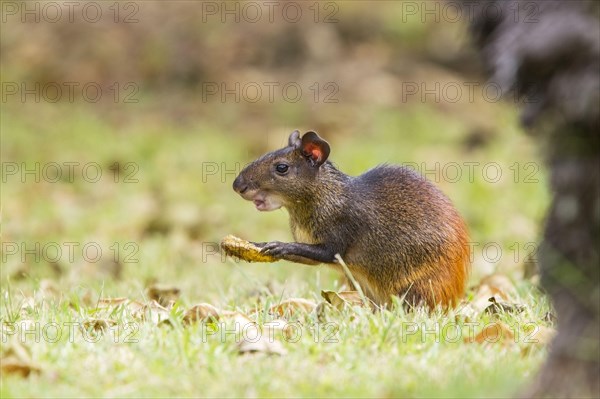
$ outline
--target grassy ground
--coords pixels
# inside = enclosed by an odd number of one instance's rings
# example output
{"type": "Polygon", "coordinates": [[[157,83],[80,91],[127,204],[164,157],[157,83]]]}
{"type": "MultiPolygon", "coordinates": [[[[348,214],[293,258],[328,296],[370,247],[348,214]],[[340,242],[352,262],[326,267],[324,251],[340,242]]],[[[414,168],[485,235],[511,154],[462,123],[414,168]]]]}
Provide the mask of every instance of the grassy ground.
{"type": "MultiPolygon", "coordinates": [[[[366,110],[368,121],[348,132],[319,131],[332,145],[331,159],[348,174],[357,174],[380,163],[417,163],[438,171],[429,174],[455,202],[470,227],[474,251],[471,284],[476,288],[482,276],[495,272],[511,277],[517,293],[510,299],[526,307],[522,313],[496,315],[452,311],[447,314],[396,310],[373,313],[362,308],[326,309],[321,312],[299,312],[286,320],[299,323],[300,336],[297,342],[278,337],[287,353],[282,356],[261,353],[240,355],[233,334],[222,338],[200,323],[186,328],[181,321],[186,310],[198,302],[208,302],[224,310],[237,310],[262,324],[277,317],[263,311],[285,299],[299,297],[320,302],[320,291],[339,288],[338,275],[324,268],[313,268],[281,262],[267,265],[234,262],[215,252],[215,244],[228,233],[256,241],[291,240],[285,212],[259,213],[230,189],[236,170],[263,152],[283,146],[292,127],[310,129],[292,109],[279,112],[297,126],[278,126],[269,131],[230,132],[226,125],[242,126],[241,121],[198,121],[183,125],[161,119],[151,112],[133,112],[126,121],[109,121],[84,107],[46,104],[6,105],[2,115],[2,156],[4,164],[2,191],[2,290],[0,315],[3,325],[3,358],[23,349],[39,370],[26,377],[3,371],[1,397],[162,396],[361,396],[456,397],[509,396],[533,374],[545,356],[545,347],[527,342],[532,323],[547,328],[548,302],[529,281],[521,279],[526,254],[532,250],[547,202],[544,171],[531,139],[517,130],[515,116],[509,107],[496,106],[493,116],[498,130],[474,149],[465,144],[467,125],[463,118],[422,103],[401,110],[378,107],[366,110]],[[122,306],[99,309],[99,299],[121,297],[147,302],[146,287],[158,283],[179,288],[181,294],[168,314],[169,325],[138,317],[122,306]],[[484,344],[463,342],[473,328],[475,336],[491,321],[501,321],[518,334],[515,338],[484,344]],[[84,334],[79,326],[91,318],[115,321],[103,335],[91,328],[84,334]],[[453,162],[461,166],[462,176],[452,183],[442,169],[453,162]],[[33,168],[40,162],[40,182],[32,174],[21,176],[22,167],[33,168]],[[64,175],[55,183],[51,163],[58,162],[64,175]],[[497,182],[493,170],[483,168],[493,161],[503,174],[497,182]],[[71,179],[63,162],[79,162],[71,179]],[[20,168],[16,175],[8,174],[7,164],[20,168]],[[463,162],[475,162],[472,177],[463,162]],[[33,252],[25,256],[21,243],[33,252]],[[56,324],[62,334],[55,340],[56,324]],[[449,335],[460,330],[458,340],[449,335]],[[97,168],[103,175],[95,182],[97,168]],[[75,248],[71,259],[68,244],[75,248]]],[[[469,300],[477,300],[477,289],[471,289],[469,300]]]]}

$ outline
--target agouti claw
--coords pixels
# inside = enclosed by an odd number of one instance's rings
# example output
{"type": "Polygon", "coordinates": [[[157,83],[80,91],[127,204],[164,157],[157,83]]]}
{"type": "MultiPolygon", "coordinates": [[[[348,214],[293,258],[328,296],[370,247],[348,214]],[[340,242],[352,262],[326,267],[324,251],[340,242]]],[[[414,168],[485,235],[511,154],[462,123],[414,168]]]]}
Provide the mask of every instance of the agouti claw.
{"type": "Polygon", "coordinates": [[[277,241],[273,241],[273,242],[264,243],[262,247],[260,252],[264,254],[267,254],[276,257],[281,257],[281,256],[286,254],[287,252],[286,243],[281,242],[277,241]]]}

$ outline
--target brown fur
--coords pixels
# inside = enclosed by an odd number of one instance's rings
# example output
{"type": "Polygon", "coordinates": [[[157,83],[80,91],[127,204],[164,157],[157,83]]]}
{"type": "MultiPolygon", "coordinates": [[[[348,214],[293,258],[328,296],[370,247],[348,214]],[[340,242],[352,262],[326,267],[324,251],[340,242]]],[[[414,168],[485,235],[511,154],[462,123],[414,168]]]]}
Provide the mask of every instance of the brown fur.
{"type": "Polygon", "coordinates": [[[289,147],[265,155],[246,167],[234,182],[234,189],[248,200],[262,199],[285,207],[290,215],[290,226],[296,243],[263,243],[264,250],[283,259],[306,264],[324,263],[342,271],[334,256],[339,254],[367,296],[379,305],[389,304],[392,296],[405,296],[405,303],[412,305],[424,304],[432,308],[439,304],[445,307],[455,305],[463,295],[469,266],[468,238],[464,222],[448,198],[422,176],[408,169],[395,166],[380,166],[356,177],[347,176],[326,160],[329,153],[329,146],[315,134],[310,141],[303,136],[303,144],[292,134],[289,147]],[[279,175],[274,168],[282,162],[290,166],[286,176],[279,175]]]}

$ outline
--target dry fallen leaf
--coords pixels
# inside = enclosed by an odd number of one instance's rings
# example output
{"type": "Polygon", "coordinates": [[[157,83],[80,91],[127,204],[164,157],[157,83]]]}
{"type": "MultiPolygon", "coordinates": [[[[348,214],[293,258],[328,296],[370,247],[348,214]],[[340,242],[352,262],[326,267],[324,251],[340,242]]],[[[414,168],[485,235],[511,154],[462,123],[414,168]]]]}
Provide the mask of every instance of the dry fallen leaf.
{"type": "Polygon", "coordinates": [[[251,353],[265,353],[271,355],[284,355],[287,353],[280,341],[274,340],[270,340],[266,337],[262,336],[257,340],[248,340],[244,339],[238,343],[238,350],[240,354],[251,353]]]}
{"type": "Polygon", "coordinates": [[[186,311],[183,318],[183,325],[188,326],[199,321],[215,322],[227,319],[232,319],[239,325],[245,325],[249,323],[254,323],[249,317],[239,312],[233,311],[221,310],[210,304],[206,303],[202,303],[195,305],[186,311]]]}
{"type": "Polygon", "coordinates": [[[273,335],[263,333],[258,326],[244,315],[238,314],[234,317],[236,329],[240,329],[242,332],[242,338],[238,344],[238,350],[240,354],[253,353],[263,353],[271,355],[284,355],[286,352],[281,343],[275,339],[273,335]]]}
{"type": "Polygon", "coordinates": [[[504,302],[497,302],[495,297],[492,297],[487,300],[492,304],[485,308],[485,312],[489,314],[508,313],[520,313],[525,310],[525,306],[517,304],[504,302]]]}
{"type": "Polygon", "coordinates": [[[325,290],[321,290],[321,295],[326,301],[339,310],[341,310],[346,306],[365,306],[365,305],[358,291],[342,291],[338,292],[325,290]]]}
{"type": "Polygon", "coordinates": [[[40,373],[41,369],[37,366],[30,363],[25,363],[19,360],[9,356],[1,360],[1,369],[3,374],[18,374],[23,377],[27,377],[33,373],[40,373]]]}
{"type": "Polygon", "coordinates": [[[162,306],[156,301],[153,300],[148,303],[144,304],[140,307],[139,304],[141,303],[135,301],[131,301],[128,306],[132,313],[132,316],[139,319],[143,321],[150,321],[156,324],[161,323],[169,319],[170,313],[168,309],[162,306]]]}
{"type": "Polygon", "coordinates": [[[263,333],[270,337],[274,337],[276,332],[281,332],[286,339],[290,339],[295,335],[296,331],[295,327],[290,323],[282,319],[278,319],[268,322],[264,323],[262,326],[263,333]]]}
{"type": "Polygon", "coordinates": [[[173,303],[179,298],[180,294],[180,289],[176,287],[166,287],[156,284],[150,286],[146,289],[146,293],[149,298],[156,301],[161,305],[165,307],[172,307],[173,303]]]}
{"type": "Polygon", "coordinates": [[[328,321],[328,316],[331,314],[331,310],[335,308],[327,301],[323,301],[319,303],[315,309],[315,313],[319,322],[324,323],[328,321]]]}
{"type": "Polygon", "coordinates": [[[185,312],[183,320],[183,324],[187,326],[198,321],[203,321],[209,319],[211,319],[215,321],[219,319],[220,315],[219,316],[220,311],[212,305],[207,303],[202,303],[192,307],[185,312]]]}
{"type": "Polygon", "coordinates": [[[96,318],[89,318],[83,321],[83,327],[87,330],[91,328],[92,329],[97,332],[104,332],[117,324],[117,322],[113,320],[108,319],[96,318]]]}
{"type": "Polygon", "coordinates": [[[133,314],[137,314],[143,310],[146,305],[146,304],[140,301],[134,300],[129,300],[125,302],[124,303],[126,307],[126,308],[129,312],[133,314]]]}
{"type": "Polygon", "coordinates": [[[227,255],[249,262],[274,262],[279,260],[271,255],[267,255],[260,252],[261,249],[248,241],[242,239],[232,235],[228,235],[221,240],[221,247],[227,255]]]}
{"type": "Polygon", "coordinates": [[[300,311],[306,313],[310,312],[318,305],[314,302],[303,298],[292,298],[285,300],[278,304],[272,306],[269,310],[269,314],[276,314],[280,316],[286,315],[291,316],[300,311]]]}
{"type": "Polygon", "coordinates": [[[3,348],[3,352],[0,361],[0,368],[3,374],[17,374],[23,377],[27,377],[33,373],[39,374],[41,371],[41,367],[33,362],[27,349],[16,339],[11,339],[3,348]]]}
{"type": "Polygon", "coordinates": [[[464,338],[464,342],[469,343],[473,343],[473,342],[481,344],[498,343],[508,344],[514,339],[514,335],[510,328],[503,323],[495,322],[487,325],[474,337],[469,336],[464,338]]]}
{"type": "Polygon", "coordinates": [[[251,353],[262,353],[284,355],[286,352],[281,343],[274,338],[274,331],[280,331],[288,338],[292,332],[291,327],[284,321],[276,321],[265,323],[262,332],[257,324],[246,315],[240,312],[220,310],[208,303],[201,303],[187,310],[183,319],[183,324],[187,326],[193,323],[206,321],[211,322],[230,323],[234,325],[226,327],[228,331],[234,331],[238,334],[241,334],[241,340],[237,343],[239,354],[251,353]]]}
{"type": "Polygon", "coordinates": [[[246,315],[242,313],[233,311],[224,311],[221,315],[222,319],[232,319],[236,325],[241,327],[249,325],[256,326],[256,323],[253,321],[246,315]]]}
{"type": "Polygon", "coordinates": [[[492,274],[482,279],[479,285],[475,290],[473,298],[464,309],[467,313],[471,313],[474,315],[481,313],[489,307],[491,302],[496,302],[501,301],[507,303],[513,303],[518,297],[516,289],[511,281],[508,277],[498,274],[492,274]]]}
{"type": "Polygon", "coordinates": [[[512,281],[507,276],[500,274],[495,273],[485,277],[481,280],[480,285],[486,285],[491,289],[492,295],[497,296],[504,300],[510,300],[518,297],[517,290],[512,281]]]}
{"type": "Polygon", "coordinates": [[[168,319],[170,314],[169,310],[161,305],[155,300],[151,300],[147,303],[120,297],[122,298],[102,298],[98,300],[97,309],[102,310],[107,310],[111,311],[114,308],[122,306],[135,318],[145,321],[151,321],[156,324],[164,322],[168,319]]]}
{"type": "Polygon", "coordinates": [[[98,309],[114,307],[127,303],[129,299],[124,297],[120,297],[116,298],[101,298],[98,300],[97,307],[98,309]]]}
{"type": "MultiPolygon", "coordinates": [[[[275,339],[273,335],[263,334],[258,325],[243,313],[232,311],[221,311],[218,316],[221,321],[225,319],[231,320],[233,327],[229,326],[228,331],[235,331],[241,335],[241,340],[237,343],[239,354],[251,353],[261,353],[282,355],[286,352],[281,343],[275,339]]],[[[210,304],[209,306],[215,309],[210,304]]]]}

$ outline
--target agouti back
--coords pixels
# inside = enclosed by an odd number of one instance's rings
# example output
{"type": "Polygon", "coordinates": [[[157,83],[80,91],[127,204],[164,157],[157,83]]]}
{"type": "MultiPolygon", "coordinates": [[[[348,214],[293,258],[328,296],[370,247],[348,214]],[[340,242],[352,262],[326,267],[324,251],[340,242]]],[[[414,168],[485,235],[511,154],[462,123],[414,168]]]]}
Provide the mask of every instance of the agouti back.
{"type": "Polygon", "coordinates": [[[433,307],[438,304],[444,307],[453,305],[463,296],[469,265],[469,252],[467,232],[464,222],[448,198],[435,186],[417,173],[404,167],[384,165],[376,167],[357,177],[348,176],[337,169],[328,159],[330,146],[314,132],[307,132],[301,137],[297,130],[290,135],[287,147],[264,155],[244,168],[233,183],[233,189],[245,199],[253,202],[259,211],[269,211],[284,207],[289,211],[291,231],[296,242],[290,243],[275,242],[259,243],[261,251],[282,259],[310,265],[325,263],[342,271],[334,255],[339,254],[367,296],[378,305],[390,304],[392,295],[404,296],[407,303],[413,305],[423,304],[433,307]]]}

